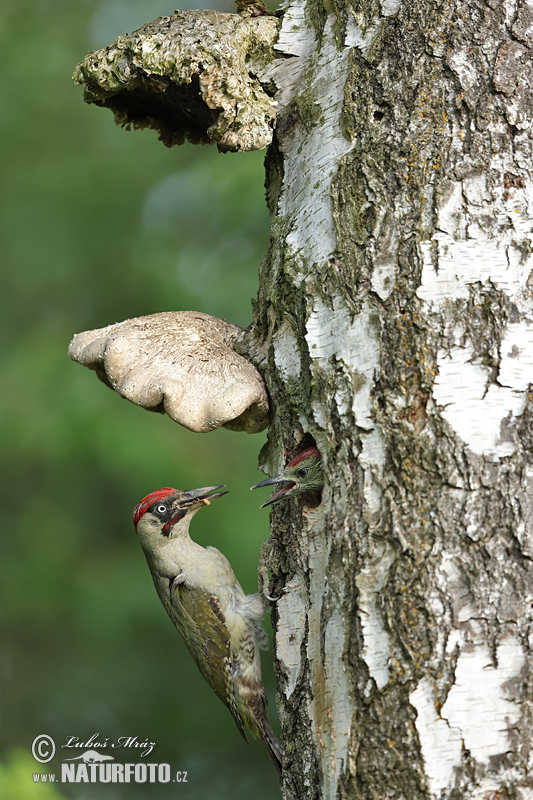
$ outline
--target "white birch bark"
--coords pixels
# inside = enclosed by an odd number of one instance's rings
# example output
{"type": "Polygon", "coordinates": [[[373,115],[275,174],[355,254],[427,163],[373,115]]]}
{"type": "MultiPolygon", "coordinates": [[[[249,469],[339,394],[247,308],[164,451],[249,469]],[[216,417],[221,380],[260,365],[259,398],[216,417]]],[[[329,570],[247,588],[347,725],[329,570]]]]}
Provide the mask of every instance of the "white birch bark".
{"type": "Polygon", "coordinates": [[[273,507],[272,534],[279,542],[272,559],[280,706],[286,754],[285,798],[374,798],[533,799],[533,759],[531,653],[533,642],[533,463],[531,421],[533,370],[533,192],[531,152],[533,5],[511,1],[359,2],[356,10],[338,5],[336,15],[316,3],[300,1],[286,9],[276,49],[286,57],[271,70],[278,89],[278,124],[267,162],[267,191],[272,213],[272,245],[262,267],[260,293],[246,347],[263,370],[276,407],[265,462],[271,475],[302,446],[316,440],[326,465],[326,483],[320,506],[313,507],[304,496],[273,507]]]}

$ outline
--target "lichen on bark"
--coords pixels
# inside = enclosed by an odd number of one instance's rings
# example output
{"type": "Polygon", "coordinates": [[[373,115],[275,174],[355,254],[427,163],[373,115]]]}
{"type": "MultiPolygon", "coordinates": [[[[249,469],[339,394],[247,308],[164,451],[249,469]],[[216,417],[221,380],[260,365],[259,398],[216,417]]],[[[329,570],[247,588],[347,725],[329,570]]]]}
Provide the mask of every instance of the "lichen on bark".
{"type": "Polygon", "coordinates": [[[272,16],[253,17],[246,13],[233,14],[207,10],[177,11],[173,16],[161,17],[130,34],[121,36],[110,46],[88,54],[73,73],[75,82],[84,86],[85,101],[112,109],[118,124],[154,128],[166,146],[178,145],[186,141],[205,144],[215,142],[221,151],[241,151],[263,149],[271,142],[276,113],[275,103],[269,93],[268,80],[262,81],[262,76],[274,57],[273,44],[277,34],[278,20],[272,16]]]}

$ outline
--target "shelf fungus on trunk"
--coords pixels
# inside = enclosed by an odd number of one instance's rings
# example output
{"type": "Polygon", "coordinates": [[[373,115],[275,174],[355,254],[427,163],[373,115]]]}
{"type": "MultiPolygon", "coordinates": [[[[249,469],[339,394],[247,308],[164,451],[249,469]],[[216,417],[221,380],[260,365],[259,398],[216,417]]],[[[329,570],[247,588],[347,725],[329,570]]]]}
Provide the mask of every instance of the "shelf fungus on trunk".
{"type": "Polygon", "coordinates": [[[84,101],[112,109],[117,124],[154,128],[166,146],[181,144],[186,140],[195,143],[216,143],[220,151],[247,151],[266,148],[272,140],[276,106],[269,93],[268,80],[263,76],[276,57],[273,47],[278,31],[279,20],[273,16],[253,16],[248,12],[241,14],[223,13],[211,10],[190,10],[159,18],[130,34],[120,37],[110,46],[88,54],[75,70],[74,81],[85,88],[84,101]]]}
{"type": "Polygon", "coordinates": [[[268,424],[268,398],[262,378],[253,365],[233,350],[233,343],[241,331],[240,327],[204,313],[189,311],[160,313],[136,318],[75,335],[69,346],[69,358],[96,371],[99,378],[123,397],[147,409],[166,413],[177,422],[194,432],[207,432],[222,426],[235,430],[253,433],[263,430],[268,424]]]}

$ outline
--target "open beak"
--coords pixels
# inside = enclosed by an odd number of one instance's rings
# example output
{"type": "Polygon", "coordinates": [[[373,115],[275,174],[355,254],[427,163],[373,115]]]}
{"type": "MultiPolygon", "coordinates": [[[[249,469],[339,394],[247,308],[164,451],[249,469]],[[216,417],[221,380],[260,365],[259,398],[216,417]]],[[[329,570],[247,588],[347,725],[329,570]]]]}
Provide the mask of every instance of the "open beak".
{"type": "Polygon", "coordinates": [[[282,474],[278,474],[259,483],[250,488],[251,490],[267,486],[283,483],[285,484],[280,490],[271,496],[269,500],[262,504],[259,508],[263,508],[272,504],[285,497],[294,487],[295,483],[291,481],[288,481],[282,477],[282,474]]]}
{"type": "Polygon", "coordinates": [[[228,493],[228,490],[220,492],[215,490],[222,489],[225,485],[215,485],[217,486],[205,487],[194,490],[187,491],[185,497],[183,497],[178,506],[188,508],[196,506],[209,505],[211,501],[220,497],[228,493]]]}

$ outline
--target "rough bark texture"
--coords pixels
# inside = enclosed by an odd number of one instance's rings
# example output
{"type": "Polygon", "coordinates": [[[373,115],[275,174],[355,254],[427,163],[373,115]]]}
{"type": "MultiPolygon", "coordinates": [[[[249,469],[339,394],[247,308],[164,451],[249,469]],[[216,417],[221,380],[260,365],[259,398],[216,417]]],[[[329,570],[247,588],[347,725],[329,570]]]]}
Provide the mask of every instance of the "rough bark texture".
{"type": "Polygon", "coordinates": [[[291,454],[316,440],[326,464],[326,485],[318,508],[301,497],[272,508],[272,534],[279,542],[271,557],[275,609],[277,666],[286,764],[285,797],[378,800],[533,798],[532,674],[533,522],[532,394],[533,368],[532,269],[533,190],[531,153],[533,6],[508,0],[361,2],[331,9],[313,0],[287,8],[276,48],[287,57],[271,71],[279,89],[277,130],[267,160],[267,189],[272,215],[272,244],[262,267],[255,321],[241,347],[262,367],[276,409],[265,460],[272,475],[291,454]]]}

